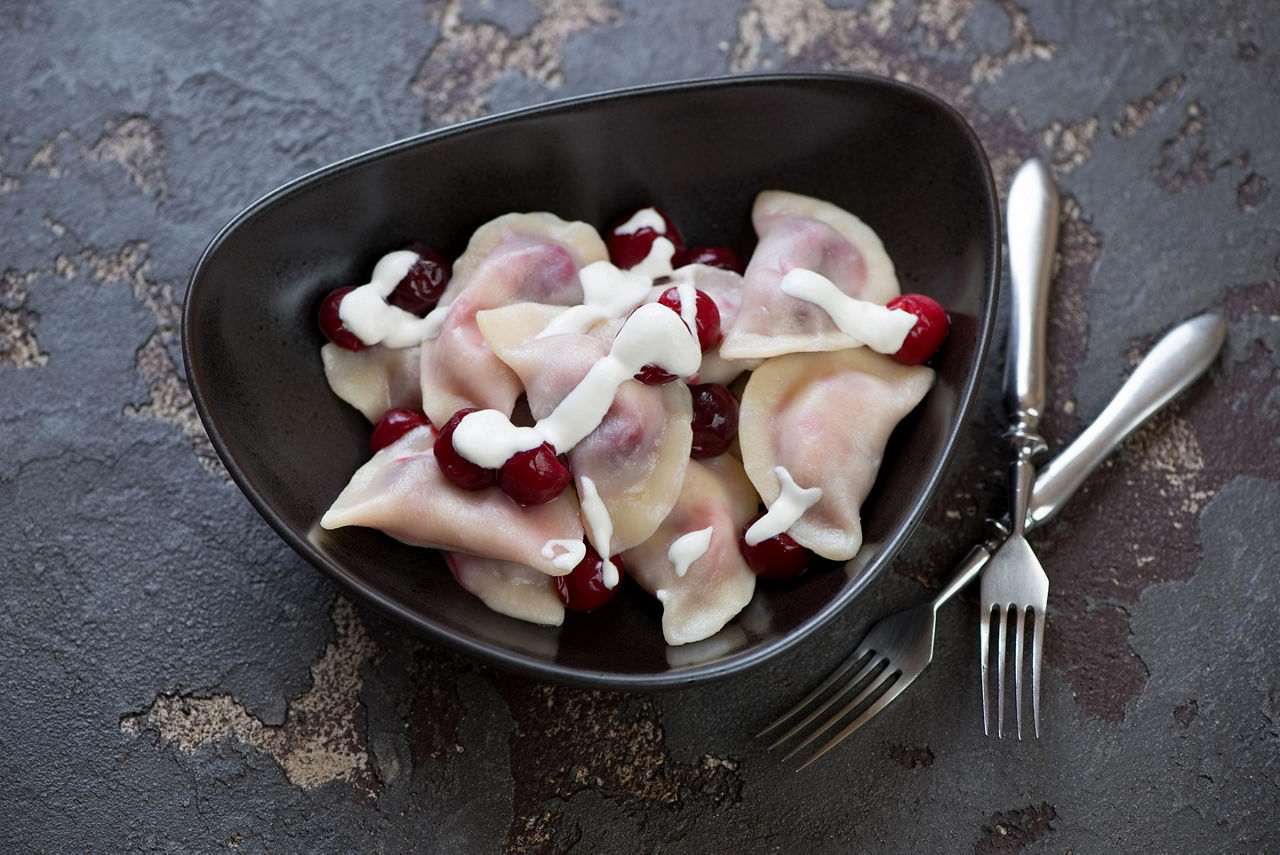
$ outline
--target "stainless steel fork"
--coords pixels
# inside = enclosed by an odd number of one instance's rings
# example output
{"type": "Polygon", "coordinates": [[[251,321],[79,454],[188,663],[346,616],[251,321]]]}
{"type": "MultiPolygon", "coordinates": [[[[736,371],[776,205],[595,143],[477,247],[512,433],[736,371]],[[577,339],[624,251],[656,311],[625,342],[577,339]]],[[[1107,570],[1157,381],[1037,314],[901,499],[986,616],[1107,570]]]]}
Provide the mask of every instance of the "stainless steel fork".
{"type": "MultiPolygon", "coordinates": [[[[988,541],[972,549],[945,588],[929,603],[886,617],[874,625],[852,654],[806,697],[763,730],[760,737],[795,722],[769,746],[775,748],[794,737],[804,737],[786,756],[793,756],[839,724],[844,726],[799,767],[803,768],[833,748],[901,694],[932,661],[938,609],[975,578],[998,547],[1009,524],[1007,517],[988,541]]],[[[1036,477],[1026,518],[1027,530],[1038,527],[1053,517],[1086,479],[1122,440],[1202,374],[1216,358],[1225,337],[1225,322],[1219,314],[1205,314],[1181,324],[1165,336],[1142,361],[1096,420],[1036,477]]]]}
{"type": "Polygon", "coordinates": [[[1028,618],[1032,621],[1031,684],[1035,732],[1039,736],[1040,677],[1049,580],[1025,536],[1025,520],[1035,476],[1033,459],[1047,449],[1038,431],[1046,400],[1045,339],[1049,287],[1060,215],[1057,192],[1046,165],[1033,158],[1020,167],[1010,187],[1006,215],[1009,252],[1011,306],[1005,395],[1012,422],[1009,434],[1015,453],[1011,474],[1010,528],[1006,540],[992,557],[981,578],[979,631],[984,733],[989,733],[988,663],[992,611],[999,617],[996,651],[998,688],[997,735],[1003,737],[1007,627],[1012,622],[1015,633],[1013,654],[1014,688],[1018,735],[1021,739],[1024,635],[1028,618]]]}

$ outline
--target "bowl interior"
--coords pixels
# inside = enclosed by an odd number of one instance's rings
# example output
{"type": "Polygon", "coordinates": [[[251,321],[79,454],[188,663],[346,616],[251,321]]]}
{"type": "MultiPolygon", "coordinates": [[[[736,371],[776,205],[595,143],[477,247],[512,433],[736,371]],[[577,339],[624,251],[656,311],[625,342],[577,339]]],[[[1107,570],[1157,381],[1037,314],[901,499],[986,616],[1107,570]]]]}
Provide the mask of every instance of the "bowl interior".
{"type": "Polygon", "coordinates": [[[215,238],[193,274],[185,308],[184,347],[190,384],[211,438],[238,484],[271,525],[301,554],[363,599],[443,641],[502,666],[578,684],[647,687],[681,684],[733,672],[784,648],[837,612],[884,566],[915,525],[942,473],[976,388],[994,318],[998,269],[998,209],[985,156],[963,119],[937,100],[900,83],[852,75],[770,75],[649,87],[570,101],[485,119],[396,143],[333,165],[280,188],[239,215],[215,238]],[[906,291],[929,293],[949,309],[953,325],[933,391],[895,433],[875,490],[864,508],[865,548],[846,568],[808,574],[787,585],[759,585],[755,601],[718,636],[698,644],[669,649],[662,640],[657,603],[634,589],[593,614],[570,614],[562,628],[537,627],[493,613],[456,584],[436,552],[406,547],[372,530],[321,531],[317,521],[367,455],[368,423],[329,391],[321,367],[316,312],[321,296],[337,286],[363,283],[381,254],[419,239],[456,257],[476,227],[504,212],[546,210],[602,228],[630,208],[657,203],[673,215],[691,244],[727,244],[746,256],[755,243],[748,212],[756,192],[773,187],[813,195],[846,207],[879,232],[906,291]]]}

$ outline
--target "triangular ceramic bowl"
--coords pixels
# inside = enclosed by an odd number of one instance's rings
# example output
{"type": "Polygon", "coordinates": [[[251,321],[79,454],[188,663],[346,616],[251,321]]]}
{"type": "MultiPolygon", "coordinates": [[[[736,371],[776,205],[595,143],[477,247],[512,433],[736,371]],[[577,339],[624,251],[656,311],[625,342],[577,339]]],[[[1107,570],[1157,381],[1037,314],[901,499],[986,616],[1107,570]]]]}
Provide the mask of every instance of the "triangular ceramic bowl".
{"type": "Polygon", "coordinates": [[[217,234],[193,273],[183,318],[184,355],[194,399],[214,446],[250,501],[293,548],[355,596],[438,641],[504,668],[579,685],[644,688],[684,685],[740,671],[790,646],[850,604],[901,547],[933,497],[974,397],[995,319],[1000,252],[998,201],[981,143],[956,111],[918,88],[876,77],[835,73],[744,76],[652,86],[562,101],[451,126],[360,154],[298,179],[251,205],[217,234]],[[729,245],[746,257],[755,243],[748,213],[755,194],[771,187],[817,196],[853,211],[879,232],[905,290],[931,294],[948,309],[954,326],[937,363],[938,381],[921,406],[897,429],[863,518],[867,546],[847,567],[809,573],[785,585],[760,584],[753,603],[715,638],[671,649],[662,641],[659,604],[630,588],[598,612],[568,615],[562,628],[539,627],[495,614],[455,583],[437,552],[404,546],[373,530],[320,531],[317,521],[367,455],[369,424],[328,390],[319,358],[318,302],[331,288],[365,282],[378,256],[420,239],[456,257],[476,226],[503,212],[544,210],[604,227],[629,209],[655,203],[672,214],[691,243],[729,245]]]}

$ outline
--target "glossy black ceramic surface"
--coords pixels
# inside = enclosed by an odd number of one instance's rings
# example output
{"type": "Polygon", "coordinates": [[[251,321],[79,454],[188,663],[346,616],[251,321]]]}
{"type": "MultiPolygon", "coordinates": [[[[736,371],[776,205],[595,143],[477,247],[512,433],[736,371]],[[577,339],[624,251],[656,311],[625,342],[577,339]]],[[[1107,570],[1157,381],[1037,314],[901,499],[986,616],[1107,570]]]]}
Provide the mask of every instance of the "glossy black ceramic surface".
{"type": "Polygon", "coordinates": [[[505,668],[576,684],[637,688],[681,685],[733,673],[789,646],[849,604],[903,543],[931,499],[974,395],[994,321],[999,273],[999,211],[986,157],[960,115],[932,96],[897,82],[855,74],[745,76],[650,87],[565,101],[470,122],[385,146],[300,178],[251,205],[216,236],[193,274],[183,316],[184,352],[192,392],[213,444],[249,500],[292,547],[356,596],[438,640],[505,668]],[[716,638],[672,649],[662,641],[658,604],[633,586],[597,613],[569,615],[560,629],[534,626],[493,613],[456,584],[436,552],[407,547],[371,530],[321,531],[317,521],[367,455],[369,424],[327,389],[319,357],[318,302],[332,288],[366,282],[376,258],[417,239],[457,256],[476,227],[502,212],[544,210],[604,227],[631,208],[656,203],[672,214],[691,244],[728,244],[747,257],[755,241],[748,214],[756,192],[773,187],[818,196],[852,211],[879,232],[905,290],[929,293],[950,310],[953,331],[937,361],[938,381],[926,400],[896,431],[863,519],[867,545],[848,567],[811,572],[789,584],[759,584],[754,602],[716,638]]]}

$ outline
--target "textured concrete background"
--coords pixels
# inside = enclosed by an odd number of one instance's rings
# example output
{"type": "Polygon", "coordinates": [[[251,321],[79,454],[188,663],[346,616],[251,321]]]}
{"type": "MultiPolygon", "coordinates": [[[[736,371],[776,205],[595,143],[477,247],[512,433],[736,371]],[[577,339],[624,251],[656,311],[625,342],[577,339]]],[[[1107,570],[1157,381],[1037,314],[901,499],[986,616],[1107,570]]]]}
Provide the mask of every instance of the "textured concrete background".
{"type": "Polygon", "coordinates": [[[214,851],[421,852],[1280,852],[1280,452],[1277,435],[1280,322],[1280,47],[1274,6],[1263,1],[1078,4],[1065,0],[830,0],[633,2],[629,0],[257,0],[6,0],[0,7],[0,206],[6,226],[0,248],[0,845],[4,852],[214,851]],[[822,68],[876,71],[922,84],[961,108],[984,139],[1002,186],[1020,159],[1035,152],[1051,161],[1067,202],[1053,302],[1050,438],[1059,445],[1096,414],[1143,349],[1179,319],[1216,306],[1231,322],[1224,358],[1190,394],[1127,444],[1035,544],[1053,580],[1042,740],[993,742],[980,734],[972,599],[944,611],[936,663],[916,686],[826,762],[797,776],[751,736],[845,654],[875,615],[921,600],[960,555],[1002,493],[998,354],[959,464],[909,549],[851,614],[770,665],[722,685],[658,695],[589,692],[520,680],[431,647],[351,603],[280,543],[223,474],[194,415],[181,373],[176,327],[187,276],[205,243],[242,205],[297,174],[383,142],[474,115],[619,85],[750,70],[822,68]]]}

